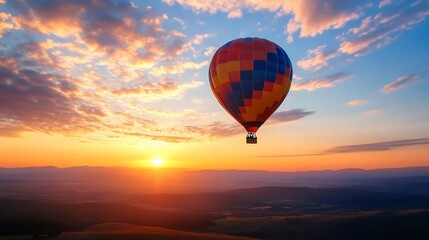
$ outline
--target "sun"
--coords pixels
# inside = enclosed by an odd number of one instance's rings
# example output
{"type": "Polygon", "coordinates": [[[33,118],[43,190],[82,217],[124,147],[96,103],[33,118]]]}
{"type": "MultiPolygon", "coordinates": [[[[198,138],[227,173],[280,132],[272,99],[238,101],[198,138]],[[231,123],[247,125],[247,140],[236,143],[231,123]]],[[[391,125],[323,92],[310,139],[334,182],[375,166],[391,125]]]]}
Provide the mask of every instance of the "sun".
{"type": "Polygon", "coordinates": [[[152,159],[150,162],[151,166],[155,168],[159,168],[162,167],[162,166],[164,162],[163,160],[159,158],[154,158],[156,159],[152,159]]]}

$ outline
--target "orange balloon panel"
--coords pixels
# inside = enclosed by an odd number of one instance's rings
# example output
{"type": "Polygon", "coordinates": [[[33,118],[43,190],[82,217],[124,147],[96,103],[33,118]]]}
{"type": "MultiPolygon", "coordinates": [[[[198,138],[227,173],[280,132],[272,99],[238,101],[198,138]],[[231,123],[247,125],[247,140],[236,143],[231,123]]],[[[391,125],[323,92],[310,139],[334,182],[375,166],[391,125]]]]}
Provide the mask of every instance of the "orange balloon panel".
{"type": "Polygon", "coordinates": [[[261,125],[270,117],[283,101],[288,93],[291,85],[292,75],[292,65],[288,56],[284,50],[276,44],[265,39],[257,38],[241,38],[229,42],[219,48],[214,55],[209,68],[209,76],[211,89],[219,102],[230,114],[234,118],[249,132],[256,132],[261,125]]]}

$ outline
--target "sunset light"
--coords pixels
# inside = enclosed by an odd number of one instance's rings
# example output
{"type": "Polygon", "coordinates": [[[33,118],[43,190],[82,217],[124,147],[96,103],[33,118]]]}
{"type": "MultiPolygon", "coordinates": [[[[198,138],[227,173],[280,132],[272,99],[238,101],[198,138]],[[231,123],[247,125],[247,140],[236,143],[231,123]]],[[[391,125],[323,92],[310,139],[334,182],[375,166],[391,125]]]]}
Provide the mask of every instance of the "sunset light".
{"type": "Polygon", "coordinates": [[[152,159],[150,162],[151,166],[155,168],[161,168],[163,166],[164,162],[165,161],[159,158],[154,158],[156,159],[152,159]]]}

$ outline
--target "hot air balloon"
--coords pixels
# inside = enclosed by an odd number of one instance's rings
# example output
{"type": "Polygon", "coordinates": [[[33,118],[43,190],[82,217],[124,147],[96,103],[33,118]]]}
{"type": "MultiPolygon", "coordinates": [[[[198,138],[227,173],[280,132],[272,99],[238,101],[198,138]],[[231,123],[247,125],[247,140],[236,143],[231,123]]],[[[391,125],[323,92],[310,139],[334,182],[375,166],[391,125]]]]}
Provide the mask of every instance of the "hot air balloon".
{"type": "Polygon", "coordinates": [[[261,126],[274,112],[284,100],[290,89],[293,73],[291,61],[285,51],[278,45],[268,40],[260,38],[253,38],[247,37],[230,41],[218,49],[214,55],[210,64],[209,71],[209,80],[212,91],[218,101],[227,112],[247,130],[246,143],[257,143],[256,133],[261,126]]]}

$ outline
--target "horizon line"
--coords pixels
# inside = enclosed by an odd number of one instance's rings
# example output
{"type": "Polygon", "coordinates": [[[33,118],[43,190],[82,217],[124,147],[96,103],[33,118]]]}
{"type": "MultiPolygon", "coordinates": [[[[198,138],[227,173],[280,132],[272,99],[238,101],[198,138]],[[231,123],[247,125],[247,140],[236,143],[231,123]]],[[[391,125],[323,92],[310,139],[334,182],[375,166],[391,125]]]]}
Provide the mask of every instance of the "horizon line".
{"type": "Polygon", "coordinates": [[[196,171],[194,172],[203,171],[249,171],[272,172],[284,173],[307,172],[337,171],[355,170],[366,171],[372,171],[394,169],[400,169],[423,168],[429,168],[429,165],[411,166],[397,167],[375,168],[350,168],[328,169],[323,169],[301,170],[294,170],[277,171],[261,169],[241,169],[231,168],[225,169],[217,168],[219,169],[209,168],[205,169],[193,168],[189,168],[171,167],[173,168],[165,167],[161,168],[141,167],[119,166],[114,165],[110,166],[94,165],[81,165],[61,167],[52,165],[42,165],[40,166],[33,166],[11,167],[4,167],[0,166],[0,170],[2,169],[6,169],[10,170],[14,169],[49,168],[61,169],[84,168],[117,168],[139,170],[162,171],[168,170],[189,171],[196,171]]]}

